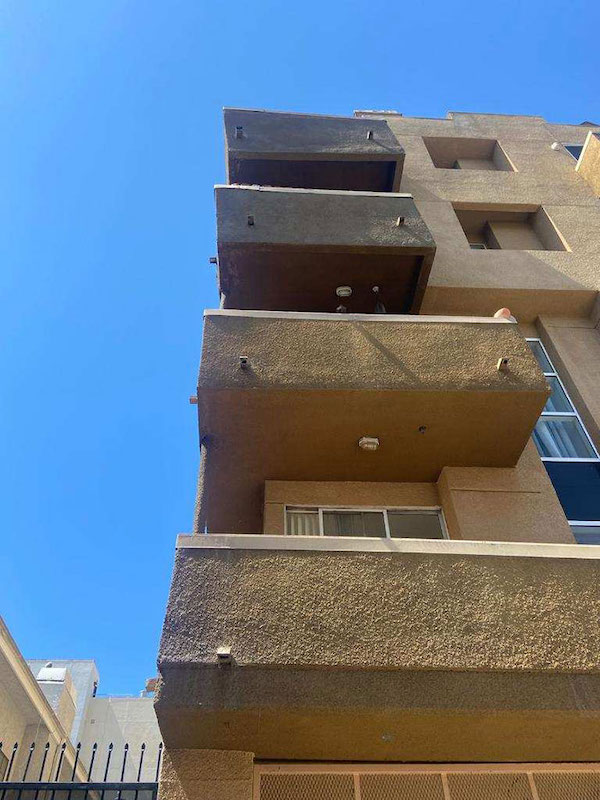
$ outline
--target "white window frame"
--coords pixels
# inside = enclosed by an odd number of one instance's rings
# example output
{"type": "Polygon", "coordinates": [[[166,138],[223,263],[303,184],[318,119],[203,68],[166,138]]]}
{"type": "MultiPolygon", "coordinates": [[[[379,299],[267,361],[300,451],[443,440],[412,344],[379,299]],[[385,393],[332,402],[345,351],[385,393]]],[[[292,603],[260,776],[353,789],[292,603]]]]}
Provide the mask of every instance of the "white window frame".
{"type": "Polygon", "coordinates": [[[595,457],[568,458],[566,457],[548,457],[540,456],[542,461],[557,462],[594,463],[600,461],[600,456],[589,434],[583,421],[580,416],[561,379],[555,368],[553,363],[541,339],[537,337],[526,337],[526,341],[538,343],[541,348],[553,371],[544,371],[544,376],[547,378],[551,377],[556,379],[570,404],[573,411],[568,412],[542,411],[540,416],[561,417],[568,417],[577,419],[586,438],[592,450],[595,454],[595,457]]]}
{"type": "Polygon", "coordinates": [[[448,531],[442,507],[438,506],[404,506],[396,507],[390,506],[384,507],[356,506],[302,506],[285,504],[284,509],[284,527],[285,535],[295,535],[288,533],[287,525],[287,516],[288,512],[304,513],[317,511],[319,522],[319,536],[324,537],[323,513],[331,511],[348,512],[369,512],[382,513],[384,519],[385,537],[343,537],[360,539],[383,538],[389,539],[396,538],[416,538],[414,537],[391,537],[390,530],[388,512],[424,513],[430,515],[436,515],[440,521],[440,526],[442,534],[442,539],[449,539],[448,531]]]}
{"type": "MultiPolygon", "coordinates": [[[[576,527],[574,526],[585,527],[595,527],[600,528],[600,521],[588,521],[568,520],[569,527],[576,527]]],[[[592,544],[588,546],[594,546],[599,547],[600,545],[592,544]]]]}

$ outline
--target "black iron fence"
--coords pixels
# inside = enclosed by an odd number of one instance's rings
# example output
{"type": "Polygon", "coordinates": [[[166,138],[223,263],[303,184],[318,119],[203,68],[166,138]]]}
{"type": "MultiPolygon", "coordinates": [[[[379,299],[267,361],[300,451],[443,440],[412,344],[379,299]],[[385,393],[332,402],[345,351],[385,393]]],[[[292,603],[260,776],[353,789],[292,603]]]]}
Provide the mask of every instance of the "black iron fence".
{"type": "Polygon", "coordinates": [[[96,743],[85,749],[80,742],[74,747],[68,742],[59,743],[32,741],[29,745],[16,742],[7,748],[6,743],[0,742],[0,800],[156,800],[163,748],[162,743],[149,747],[144,743],[130,747],[129,743],[100,746],[96,743]]]}

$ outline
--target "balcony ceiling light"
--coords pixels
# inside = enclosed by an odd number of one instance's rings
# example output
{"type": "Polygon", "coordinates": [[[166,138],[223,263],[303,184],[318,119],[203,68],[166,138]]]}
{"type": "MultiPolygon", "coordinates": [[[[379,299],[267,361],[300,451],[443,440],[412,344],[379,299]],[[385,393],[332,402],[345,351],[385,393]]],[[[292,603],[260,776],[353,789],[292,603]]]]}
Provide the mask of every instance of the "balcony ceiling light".
{"type": "Polygon", "coordinates": [[[352,296],[352,288],[349,286],[338,286],[336,289],[336,295],[341,298],[346,298],[352,296]]]}
{"type": "Polygon", "coordinates": [[[379,446],[379,439],[376,437],[364,436],[359,439],[358,444],[361,449],[368,451],[376,451],[379,446]]]}

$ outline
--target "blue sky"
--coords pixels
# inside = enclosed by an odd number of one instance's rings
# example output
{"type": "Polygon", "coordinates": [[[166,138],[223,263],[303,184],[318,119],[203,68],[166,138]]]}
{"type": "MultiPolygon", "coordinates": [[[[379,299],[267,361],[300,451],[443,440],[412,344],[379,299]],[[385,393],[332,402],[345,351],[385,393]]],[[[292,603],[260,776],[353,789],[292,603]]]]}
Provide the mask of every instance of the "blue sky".
{"type": "Polygon", "coordinates": [[[101,693],[136,693],[155,671],[156,652],[173,560],[175,535],[191,528],[198,455],[195,409],[187,404],[194,389],[200,349],[202,308],[217,305],[213,268],[207,262],[215,251],[212,185],[224,179],[221,109],[223,105],[343,114],[362,108],[393,108],[411,116],[444,116],[447,110],[539,114],[554,122],[600,121],[597,36],[598,2],[408,3],[391,0],[305,2],[169,0],[4,0],[0,8],[1,298],[0,499],[3,533],[0,609],[26,657],[96,658],[101,673],[101,693]]]}

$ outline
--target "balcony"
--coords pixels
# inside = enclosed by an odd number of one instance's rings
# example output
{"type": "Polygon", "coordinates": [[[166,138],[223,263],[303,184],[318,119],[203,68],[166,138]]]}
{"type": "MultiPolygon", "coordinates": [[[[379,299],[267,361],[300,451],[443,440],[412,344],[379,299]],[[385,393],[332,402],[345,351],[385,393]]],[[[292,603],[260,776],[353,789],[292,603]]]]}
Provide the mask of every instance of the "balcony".
{"type": "Polygon", "coordinates": [[[202,525],[212,532],[250,533],[261,529],[262,494],[266,480],[356,481],[436,481],[444,466],[514,467],[527,442],[549,393],[545,378],[516,325],[503,319],[344,314],[323,314],[220,310],[206,312],[198,393],[200,431],[203,453],[201,492],[202,525]],[[363,451],[357,443],[364,436],[377,437],[380,447],[374,452],[363,451]],[[506,369],[498,370],[499,359],[509,359],[506,369]]]}
{"type": "Polygon", "coordinates": [[[276,536],[197,535],[179,537],[175,568],[159,656],[162,681],[156,709],[166,748],[205,748],[253,752],[256,759],[358,761],[594,761],[600,759],[600,549],[575,545],[276,536]],[[217,649],[230,647],[231,663],[217,665],[217,649]]]}
{"type": "Polygon", "coordinates": [[[400,183],[405,152],[384,120],[364,119],[225,108],[224,113],[228,182],[232,184],[253,184],[271,186],[385,192],[398,191],[400,183]]]}
{"type": "Polygon", "coordinates": [[[435,252],[435,243],[410,195],[357,193],[311,190],[216,186],[219,286],[226,308],[287,310],[292,311],[334,311],[341,301],[335,290],[340,286],[351,286],[352,294],[345,303],[350,311],[371,313],[379,299],[390,313],[416,313],[420,306],[435,252]],[[374,286],[379,288],[379,294],[374,294],[374,286]]]}

